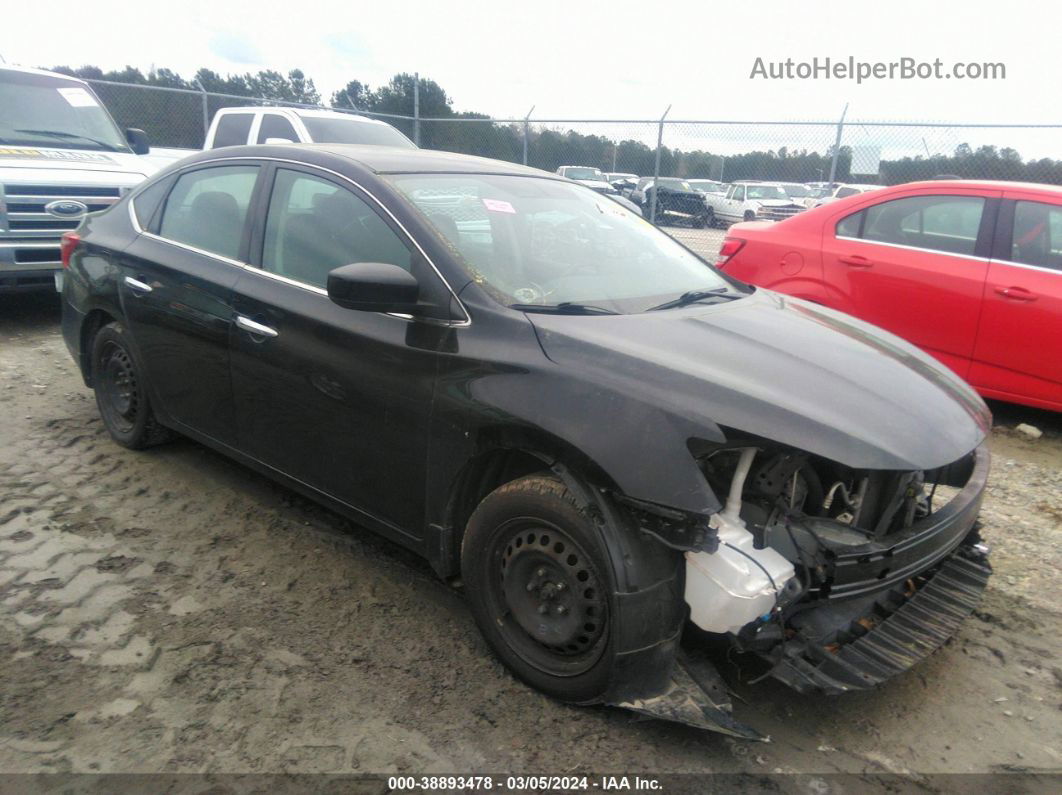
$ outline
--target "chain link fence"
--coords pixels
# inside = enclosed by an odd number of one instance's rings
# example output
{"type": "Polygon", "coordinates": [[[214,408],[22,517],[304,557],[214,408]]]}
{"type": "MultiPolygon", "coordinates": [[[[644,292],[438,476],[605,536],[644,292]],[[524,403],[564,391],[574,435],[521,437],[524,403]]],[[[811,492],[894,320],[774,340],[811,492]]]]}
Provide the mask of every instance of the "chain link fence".
{"type": "MultiPolygon", "coordinates": [[[[1010,180],[1062,184],[1062,125],[974,124],[840,119],[779,121],[683,120],[672,119],[644,120],[493,119],[472,114],[457,114],[444,118],[386,114],[336,107],[331,110],[379,118],[395,126],[420,146],[516,162],[552,172],[565,165],[593,167],[604,173],[720,181],[755,180],[794,183],[850,183],[889,185],[947,175],[970,179],[1010,180]]],[[[154,146],[201,149],[213,114],[224,106],[318,107],[264,97],[237,96],[185,89],[88,80],[121,126],[144,128],[154,146]]],[[[668,230],[708,256],[714,255],[722,233],[679,221],[668,230]]]]}

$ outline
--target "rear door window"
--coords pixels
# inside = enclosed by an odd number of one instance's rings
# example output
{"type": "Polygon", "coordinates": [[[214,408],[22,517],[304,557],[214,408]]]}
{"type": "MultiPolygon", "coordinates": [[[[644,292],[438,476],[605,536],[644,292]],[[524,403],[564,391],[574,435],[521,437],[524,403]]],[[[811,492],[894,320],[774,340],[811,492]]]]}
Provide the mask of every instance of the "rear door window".
{"type": "Polygon", "coordinates": [[[213,254],[238,260],[249,206],[259,170],[257,165],[239,165],[206,168],[184,173],[177,180],[167,200],[162,216],[159,233],[161,237],[213,254]]]}
{"type": "Polygon", "coordinates": [[[963,255],[974,255],[985,202],[984,197],[953,196],[915,196],[885,202],[866,208],[861,238],[868,241],[893,244],[963,255]]]}
{"type": "Polygon", "coordinates": [[[253,113],[229,113],[221,116],[216,129],[213,145],[215,148],[247,144],[253,117],[253,113]]]}
{"type": "Polygon", "coordinates": [[[257,139],[257,144],[265,144],[269,138],[285,139],[294,143],[300,140],[292,124],[284,117],[274,113],[266,113],[262,118],[257,139]]]}

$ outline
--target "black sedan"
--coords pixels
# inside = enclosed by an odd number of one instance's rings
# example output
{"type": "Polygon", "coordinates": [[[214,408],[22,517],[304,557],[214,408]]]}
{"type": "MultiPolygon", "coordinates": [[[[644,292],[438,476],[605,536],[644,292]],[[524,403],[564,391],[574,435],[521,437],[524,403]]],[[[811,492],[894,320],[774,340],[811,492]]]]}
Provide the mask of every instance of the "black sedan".
{"type": "Polygon", "coordinates": [[[193,155],[162,172],[64,238],[63,333],[113,439],[132,449],[158,444],[178,433],[215,448],[424,555],[441,577],[461,577],[478,624],[495,652],[520,677],[554,696],[574,703],[610,703],[751,738],[758,733],[734,721],[718,676],[703,658],[678,653],[686,620],[754,655],[772,675],[802,690],[834,692],[870,687],[919,660],[942,643],[976,603],[989,571],[975,525],[989,463],[983,445],[990,418],[981,400],[952,373],[901,340],[838,313],[738,283],[610,199],[571,181],[521,166],[441,152],[334,145],[233,147],[193,155]],[[937,486],[953,487],[947,505],[933,504],[937,486]]]}

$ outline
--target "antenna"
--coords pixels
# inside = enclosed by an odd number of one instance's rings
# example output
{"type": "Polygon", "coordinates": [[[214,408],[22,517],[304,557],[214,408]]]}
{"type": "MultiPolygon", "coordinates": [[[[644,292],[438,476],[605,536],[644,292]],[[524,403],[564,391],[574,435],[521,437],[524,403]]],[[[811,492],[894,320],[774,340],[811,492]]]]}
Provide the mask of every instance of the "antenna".
{"type": "Polygon", "coordinates": [[[6,64],[6,61],[2,55],[1,53],[0,56],[0,63],[2,63],[6,64]]]}

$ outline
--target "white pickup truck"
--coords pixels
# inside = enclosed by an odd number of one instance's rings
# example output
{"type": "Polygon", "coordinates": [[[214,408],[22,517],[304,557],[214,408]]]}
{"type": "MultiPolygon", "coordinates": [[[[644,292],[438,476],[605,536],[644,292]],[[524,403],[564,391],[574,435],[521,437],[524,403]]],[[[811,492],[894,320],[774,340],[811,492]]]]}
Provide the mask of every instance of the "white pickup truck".
{"type": "Polygon", "coordinates": [[[719,223],[727,224],[744,221],[763,220],[781,221],[806,209],[802,204],[798,204],[789,197],[781,184],[769,182],[738,181],[731,184],[725,194],[703,194],[708,208],[708,222],[710,226],[719,223]]]}
{"type": "Polygon", "coordinates": [[[376,145],[406,148],[415,148],[415,144],[394,127],[384,122],[359,115],[326,110],[267,107],[233,107],[217,110],[207,134],[204,149],[250,144],[291,143],[342,143],[376,145]]]}
{"type": "Polygon", "coordinates": [[[0,293],[50,288],[60,267],[60,235],[78,226],[85,214],[104,209],[119,200],[121,194],[175,159],[171,156],[151,154],[144,131],[133,129],[121,131],[85,81],[41,70],[0,65],[0,293]]]}

